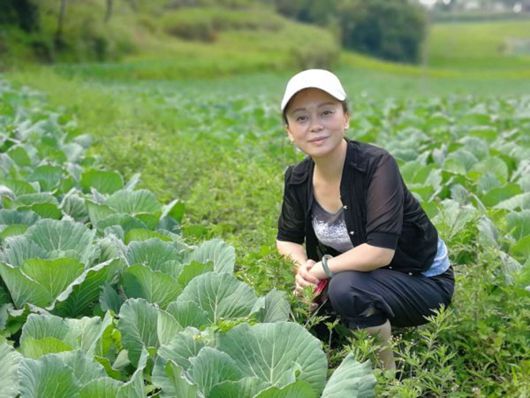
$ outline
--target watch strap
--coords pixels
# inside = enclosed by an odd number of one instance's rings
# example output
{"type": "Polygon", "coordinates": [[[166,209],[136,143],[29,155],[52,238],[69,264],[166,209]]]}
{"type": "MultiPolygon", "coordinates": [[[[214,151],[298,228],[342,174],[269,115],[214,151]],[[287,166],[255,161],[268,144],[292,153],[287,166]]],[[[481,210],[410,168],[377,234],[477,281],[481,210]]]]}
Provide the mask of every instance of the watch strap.
{"type": "Polygon", "coordinates": [[[321,261],[323,269],[326,275],[330,278],[334,275],[333,274],[329,268],[328,261],[328,260],[332,258],[332,256],[328,254],[327,254],[322,257],[321,261]]]}

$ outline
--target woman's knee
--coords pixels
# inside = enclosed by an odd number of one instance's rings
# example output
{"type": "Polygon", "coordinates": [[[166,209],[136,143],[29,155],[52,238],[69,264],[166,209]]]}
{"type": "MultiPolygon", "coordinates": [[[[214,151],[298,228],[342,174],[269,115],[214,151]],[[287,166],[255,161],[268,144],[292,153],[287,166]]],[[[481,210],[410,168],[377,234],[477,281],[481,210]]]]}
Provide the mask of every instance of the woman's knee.
{"type": "Polygon", "coordinates": [[[369,305],[371,300],[367,296],[367,292],[363,290],[363,285],[366,286],[365,282],[368,276],[367,273],[356,271],[347,271],[335,275],[330,281],[327,294],[333,307],[339,314],[346,312],[349,316],[354,316],[366,310],[366,306],[369,305]]]}

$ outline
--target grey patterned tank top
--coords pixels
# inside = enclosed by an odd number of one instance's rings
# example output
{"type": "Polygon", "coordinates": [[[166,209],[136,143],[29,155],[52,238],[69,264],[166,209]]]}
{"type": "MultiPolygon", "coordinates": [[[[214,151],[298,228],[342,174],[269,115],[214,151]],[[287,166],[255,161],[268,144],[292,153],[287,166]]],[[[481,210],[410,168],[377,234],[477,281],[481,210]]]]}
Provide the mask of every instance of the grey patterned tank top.
{"type": "Polygon", "coordinates": [[[348,234],[344,217],[344,210],[342,207],[335,213],[331,213],[324,209],[321,206],[315,198],[312,207],[312,225],[316,236],[319,242],[336,250],[342,253],[347,251],[353,248],[353,245],[348,234]]]}

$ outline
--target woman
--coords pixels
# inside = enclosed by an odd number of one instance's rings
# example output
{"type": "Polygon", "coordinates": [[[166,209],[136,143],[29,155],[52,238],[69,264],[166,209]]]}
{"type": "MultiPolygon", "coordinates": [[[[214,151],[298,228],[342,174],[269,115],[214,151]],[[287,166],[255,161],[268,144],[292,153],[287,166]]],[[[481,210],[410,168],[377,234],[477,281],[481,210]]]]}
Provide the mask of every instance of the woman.
{"type": "Polygon", "coordinates": [[[297,292],[308,286],[316,286],[322,279],[329,279],[327,295],[334,310],[348,327],[365,329],[370,334],[378,335],[383,342],[379,355],[385,369],[394,369],[395,365],[390,343],[392,326],[415,326],[426,322],[425,316],[431,315],[433,310],[450,303],[454,286],[453,270],[450,266],[445,245],[418,202],[408,190],[402,179],[395,159],[382,148],[346,139],[345,132],[349,125],[350,115],[346,101],[346,94],[338,78],[328,70],[312,69],[295,74],[287,84],[281,106],[286,131],[291,142],[307,155],[306,159],[286,171],[282,209],[278,224],[277,247],[281,254],[291,259],[296,265],[295,288],[297,292]]]}

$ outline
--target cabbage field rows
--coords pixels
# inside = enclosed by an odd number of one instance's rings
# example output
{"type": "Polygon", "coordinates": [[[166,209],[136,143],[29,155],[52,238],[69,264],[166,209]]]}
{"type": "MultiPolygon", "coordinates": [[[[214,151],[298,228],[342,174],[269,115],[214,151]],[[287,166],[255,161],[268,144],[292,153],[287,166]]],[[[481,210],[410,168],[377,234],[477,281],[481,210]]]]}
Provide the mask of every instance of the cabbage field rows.
{"type": "Polygon", "coordinates": [[[14,89],[5,81],[0,80],[0,391],[0,397],[223,397],[368,397],[373,395],[375,380],[369,363],[359,363],[349,354],[328,380],[328,364],[321,342],[300,325],[289,321],[290,306],[284,293],[274,290],[259,298],[252,288],[234,277],[235,249],[217,238],[192,247],[181,238],[180,227],[184,205],[177,200],[162,205],[151,191],[136,188],[138,176],[125,181],[118,172],[105,169],[86,153],[92,139],[78,131],[70,116],[50,110],[39,95],[27,89],[14,89]]]}
{"type": "MultiPolygon", "coordinates": [[[[380,98],[350,90],[352,115],[348,135],[353,139],[382,146],[396,156],[406,184],[419,199],[447,244],[456,279],[454,299],[448,311],[424,327],[394,330],[397,364],[402,373],[398,380],[390,379],[375,369],[377,396],[520,397],[530,396],[530,259],[530,97],[482,97],[467,95],[425,98],[380,98]]],[[[273,80],[262,83],[261,75],[242,80],[212,81],[200,89],[175,82],[140,84],[136,82],[115,82],[101,93],[120,93],[113,98],[133,103],[132,110],[144,105],[149,111],[129,123],[149,121],[142,128],[126,127],[116,138],[106,135],[103,142],[110,140],[116,147],[135,146],[138,139],[143,142],[141,160],[129,160],[138,150],[109,150],[106,157],[121,170],[146,170],[154,177],[148,184],[162,193],[169,184],[169,190],[186,194],[187,220],[208,228],[212,237],[221,234],[233,243],[238,254],[237,275],[264,293],[273,287],[289,292],[293,282],[289,264],[281,262],[273,253],[276,222],[281,198],[283,169],[301,157],[291,146],[282,127],[276,97],[268,93],[266,86],[278,94],[282,87],[273,80]],[[174,172],[188,179],[184,189],[165,178],[174,172]]],[[[342,347],[326,337],[324,346],[332,364],[351,350],[357,360],[373,359],[366,336],[355,335],[342,347]]],[[[294,317],[303,325],[307,319],[301,304],[293,300],[294,317]]],[[[343,75],[355,79],[356,71],[343,71],[343,75]]],[[[340,336],[343,331],[338,324],[332,334],[340,336]]],[[[193,234],[189,227],[184,223],[185,234],[193,234]]]]}
{"type": "MultiPolygon", "coordinates": [[[[234,276],[234,269],[261,292],[273,282],[259,280],[262,262],[254,252],[235,266],[235,249],[217,238],[191,246],[180,234],[184,205],[178,201],[162,204],[151,191],[137,188],[140,177],[135,175],[125,181],[119,172],[107,169],[89,154],[90,137],[79,130],[71,114],[50,109],[37,92],[13,87],[0,79],[0,397],[201,397],[335,397],[402,396],[521,396],[529,371],[528,306],[530,291],[530,97],[480,99],[472,97],[434,98],[423,101],[388,100],[376,102],[368,98],[355,102],[351,124],[355,139],[383,145],[397,158],[406,183],[419,199],[448,245],[457,278],[455,299],[444,330],[431,332],[440,340],[435,342],[428,328],[412,334],[413,340],[396,351],[405,380],[376,384],[375,373],[355,347],[328,379],[328,363],[344,356],[324,346],[298,323],[289,322],[291,309],[284,290],[290,289],[292,280],[274,282],[282,288],[258,297],[253,288],[234,276]]],[[[220,105],[218,98],[196,101],[193,96],[150,90],[140,95],[179,118],[198,118],[207,123],[186,121],[198,147],[215,139],[220,148],[236,146],[241,155],[226,152],[242,167],[222,171],[248,188],[245,165],[262,156],[265,162],[289,163],[295,158],[279,133],[278,114],[260,103],[228,98],[220,105]]],[[[234,208],[243,189],[227,192],[217,203],[199,190],[219,188],[213,174],[193,196],[222,225],[226,213],[239,225],[238,233],[253,234],[238,250],[251,251],[251,239],[266,247],[271,209],[282,197],[252,202],[252,209],[234,208]],[[254,218],[252,229],[245,224],[249,210],[254,218]],[[264,221],[262,230],[254,225],[256,216],[264,221]]],[[[141,131],[153,144],[132,155],[171,174],[176,148],[159,148],[157,138],[141,131]]],[[[267,192],[270,188],[257,179],[250,183],[267,192]]],[[[278,164],[278,187],[284,164],[278,164]]],[[[119,137],[108,145],[122,144],[119,137]]]]}

